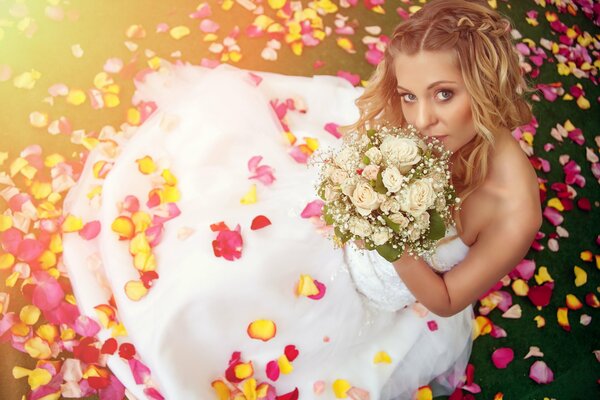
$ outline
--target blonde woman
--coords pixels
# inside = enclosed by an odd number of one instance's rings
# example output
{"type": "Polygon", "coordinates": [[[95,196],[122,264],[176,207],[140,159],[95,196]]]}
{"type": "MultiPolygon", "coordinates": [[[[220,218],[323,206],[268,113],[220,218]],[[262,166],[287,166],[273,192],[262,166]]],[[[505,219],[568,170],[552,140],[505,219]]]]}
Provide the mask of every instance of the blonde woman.
{"type": "MultiPolygon", "coordinates": [[[[113,310],[111,322],[124,324],[118,340],[135,345],[135,358],[151,371],[116,354],[108,356],[108,365],[131,394],[138,398],[196,399],[222,398],[351,399],[413,399],[418,390],[446,395],[465,384],[465,369],[471,352],[473,312],[471,303],[515,266],[525,254],[541,222],[536,177],[510,130],[530,120],[530,110],[522,97],[527,91],[510,38],[510,22],[480,2],[446,0],[430,2],[395,30],[384,58],[364,91],[337,77],[319,76],[310,78],[244,71],[225,65],[212,69],[190,66],[167,66],[140,81],[135,100],[153,102],[157,109],[136,132],[103,135],[106,144],[91,151],[81,178],[65,200],[65,212],[100,222],[102,229],[96,238],[64,234],[64,258],[81,313],[96,319],[98,310],[113,310]],[[392,265],[374,252],[361,251],[352,244],[336,250],[326,236],[314,187],[316,171],[305,168],[306,155],[317,138],[322,147],[339,145],[337,124],[360,130],[375,123],[414,124],[425,136],[439,136],[453,152],[453,180],[463,201],[456,228],[450,228],[429,260],[403,257],[392,265]],[[140,211],[152,214],[151,225],[130,244],[118,225],[140,211]],[[142,244],[149,259],[142,272],[134,267],[133,254],[142,244]],[[97,165],[113,165],[105,180],[94,174],[97,165]]],[[[109,323],[97,336],[105,339],[115,335],[109,323]]]]}

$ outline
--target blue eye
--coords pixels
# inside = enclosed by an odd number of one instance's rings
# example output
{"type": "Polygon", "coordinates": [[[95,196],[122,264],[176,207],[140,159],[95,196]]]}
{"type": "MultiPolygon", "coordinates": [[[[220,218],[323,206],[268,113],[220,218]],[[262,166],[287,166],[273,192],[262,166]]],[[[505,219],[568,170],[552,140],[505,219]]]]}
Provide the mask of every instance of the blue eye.
{"type": "Polygon", "coordinates": [[[449,99],[453,96],[453,92],[449,90],[439,90],[436,95],[438,95],[442,94],[442,96],[438,96],[438,99],[445,101],[449,99]],[[446,95],[443,95],[444,94],[446,95]]]}
{"type": "Polygon", "coordinates": [[[403,101],[408,102],[413,102],[416,100],[416,96],[412,95],[414,94],[406,93],[401,93],[400,95],[403,100],[403,101]],[[409,98],[409,96],[413,96],[413,98],[409,98]]]}

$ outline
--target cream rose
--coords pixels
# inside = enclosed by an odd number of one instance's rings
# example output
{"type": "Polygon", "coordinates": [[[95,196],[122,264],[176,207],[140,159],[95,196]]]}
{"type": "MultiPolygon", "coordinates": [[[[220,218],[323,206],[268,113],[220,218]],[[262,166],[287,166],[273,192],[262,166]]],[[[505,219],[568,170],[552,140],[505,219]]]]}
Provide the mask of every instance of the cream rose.
{"type": "Polygon", "coordinates": [[[337,166],[346,171],[354,170],[354,164],[356,160],[356,155],[353,149],[348,147],[342,150],[334,157],[334,161],[337,166]]]}
{"type": "Polygon", "coordinates": [[[387,168],[382,172],[382,181],[384,185],[390,192],[395,193],[400,189],[406,179],[395,166],[391,166],[387,168]]]}
{"type": "Polygon", "coordinates": [[[385,244],[389,239],[390,237],[389,231],[385,228],[380,228],[373,234],[372,239],[375,245],[378,246],[385,244]]]}
{"type": "Polygon", "coordinates": [[[348,177],[348,173],[343,170],[338,168],[334,168],[332,172],[330,174],[330,178],[333,183],[337,185],[339,185],[343,183],[348,177]]]}
{"type": "Polygon", "coordinates": [[[324,196],[326,201],[332,201],[336,199],[339,196],[340,192],[331,188],[330,186],[326,186],[324,190],[324,196]]]}
{"type": "Polygon", "coordinates": [[[400,229],[404,229],[408,226],[409,222],[408,218],[407,218],[401,213],[394,213],[389,216],[389,219],[394,223],[398,224],[400,229]]]}
{"type": "Polygon", "coordinates": [[[357,209],[361,215],[365,215],[369,212],[379,207],[380,203],[378,193],[377,194],[367,181],[361,180],[356,186],[350,198],[352,202],[357,208],[357,209]],[[369,211],[366,213],[364,212],[369,211]]]}
{"type": "Polygon", "coordinates": [[[427,178],[425,179],[420,179],[416,181],[403,191],[400,202],[401,210],[409,213],[416,217],[432,207],[436,199],[436,195],[433,189],[431,180],[427,178]]]}
{"type": "Polygon", "coordinates": [[[383,141],[380,147],[381,152],[389,164],[395,165],[399,169],[400,173],[405,174],[416,164],[421,160],[421,156],[419,153],[419,148],[413,139],[401,138],[392,136],[388,136],[383,141]]]}
{"type": "Polygon", "coordinates": [[[372,232],[372,228],[368,221],[362,218],[356,217],[352,217],[349,222],[349,229],[352,234],[359,236],[363,238],[369,236],[372,232]]]}
{"type": "Polygon", "coordinates": [[[379,166],[371,164],[372,165],[368,165],[363,169],[362,174],[363,177],[369,180],[375,180],[377,179],[377,175],[379,171],[379,166]]]}
{"type": "Polygon", "coordinates": [[[376,147],[370,147],[365,153],[365,154],[373,164],[378,164],[381,162],[382,158],[382,154],[380,150],[376,147]]]}
{"type": "Polygon", "coordinates": [[[351,197],[356,187],[355,181],[351,178],[347,178],[341,185],[341,189],[342,193],[349,197],[351,197]]]}

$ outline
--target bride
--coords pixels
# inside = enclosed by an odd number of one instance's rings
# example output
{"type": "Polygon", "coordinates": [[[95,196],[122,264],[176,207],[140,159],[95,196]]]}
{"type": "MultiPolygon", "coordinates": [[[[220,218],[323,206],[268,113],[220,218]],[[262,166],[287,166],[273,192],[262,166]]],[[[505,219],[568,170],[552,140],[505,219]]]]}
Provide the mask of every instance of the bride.
{"type": "Polygon", "coordinates": [[[472,303],[522,260],[541,222],[536,176],[510,131],[532,118],[522,95],[526,89],[511,42],[508,21],[477,1],[432,1],[395,29],[385,55],[364,91],[339,78],[326,76],[300,77],[245,71],[224,64],[213,69],[167,64],[140,80],[135,96],[141,110],[150,110],[138,128],[127,127],[121,132],[103,132],[101,143],[88,156],[81,178],[65,200],[67,218],[81,218],[85,225],[77,234],[64,234],[64,259],[81,312],[99,322],[102,329],[97,334],[108,364],[130,398],[151,399],[267,398],[299,399],[411,399],[417,394],[448,394],[465,383],[464,372],[471,351],[472,303]],[[334,250],[320,217],[321,207],[313,187],[318,173],[305,165],[316,147],[337,146],[344,131],[363,130],[373,123],[413,124],[426,136],[439,136],[453,153],[453,181],[463,202],[456,226],[449,228],[433,256],[427,260],[404,257],[392,264],[355,244],[334,250]]]}

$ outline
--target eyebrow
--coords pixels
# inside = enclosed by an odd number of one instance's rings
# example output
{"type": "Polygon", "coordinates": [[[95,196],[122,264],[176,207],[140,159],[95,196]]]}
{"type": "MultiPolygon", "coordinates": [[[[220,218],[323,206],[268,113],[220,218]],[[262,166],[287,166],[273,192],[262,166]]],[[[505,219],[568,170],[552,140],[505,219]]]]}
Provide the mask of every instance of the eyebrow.
{"type": "MultiPolygon", "coordinates": [[[[427,87],[427,91],[428,90],[442,83],[457,83],[454,81],[441,80],[432,83],[427,87]]],[[[399,85],[397,85],[397,89],[400,89],[408,91],[410,90],[406,89],[399,85]]]]}

